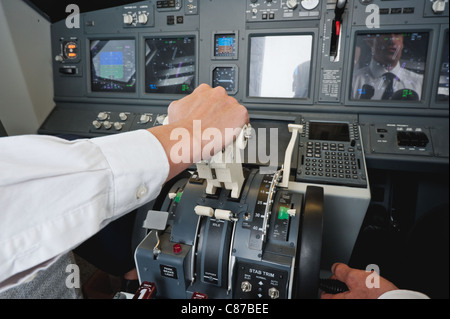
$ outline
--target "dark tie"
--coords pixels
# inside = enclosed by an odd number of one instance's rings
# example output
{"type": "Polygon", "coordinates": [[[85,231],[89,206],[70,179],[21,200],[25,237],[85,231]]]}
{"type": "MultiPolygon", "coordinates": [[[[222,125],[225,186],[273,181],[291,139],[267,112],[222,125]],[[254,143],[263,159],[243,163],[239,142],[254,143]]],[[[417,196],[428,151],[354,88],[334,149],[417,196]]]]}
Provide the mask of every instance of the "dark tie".
{"type": "Polygon", "coordinates": [[[385,90],[382,97],[382,100],[386,100],[391,99],[392,96],[394,92],[393,84],[396,77],[396,75],[392,73],[385,73],[383,75],[385,86],[385,90]]]}

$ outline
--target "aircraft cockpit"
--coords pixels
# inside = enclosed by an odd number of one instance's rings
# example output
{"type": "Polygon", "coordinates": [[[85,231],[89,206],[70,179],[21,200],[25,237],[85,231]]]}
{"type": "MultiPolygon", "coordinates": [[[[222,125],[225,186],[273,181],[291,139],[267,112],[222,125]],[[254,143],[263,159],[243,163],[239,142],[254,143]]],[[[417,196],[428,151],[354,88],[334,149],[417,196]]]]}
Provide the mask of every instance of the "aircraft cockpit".
{"type": "MultiPolygon", "coordinates": [[[[202,83],[214,88],[221,87],[248,110],[250,120],[233,143],[208,160],[197,162],[163,185],[158,197],[113,222],[72,250],[81,266],[96,269],[79,287],[87,298],[210,299],[248,299],[262,303],[274,299],[320,298],[321,292],[342,293],[350,288],[330,278],[333,264],[340,262],[372,274],[374,270],[405,289],[419,291],[431,298],[448,298],[448,289],[449,45],[449,0],[207,0],[83,1],[1,0],[0,5],[0,68],[3,74],[0,87],[0,135],[4,139],[23,134],[50,136],[72,141],[110,137],[169,124],[168,105],[193,93],[202,83]],[[131,292],[115,286],[108,294],[89,293],[99,273],[106,279],[121,275],[134,268],[138,284],[131,292]]],[[[69,271],[60,281],[65,284],[69,271]]]]}

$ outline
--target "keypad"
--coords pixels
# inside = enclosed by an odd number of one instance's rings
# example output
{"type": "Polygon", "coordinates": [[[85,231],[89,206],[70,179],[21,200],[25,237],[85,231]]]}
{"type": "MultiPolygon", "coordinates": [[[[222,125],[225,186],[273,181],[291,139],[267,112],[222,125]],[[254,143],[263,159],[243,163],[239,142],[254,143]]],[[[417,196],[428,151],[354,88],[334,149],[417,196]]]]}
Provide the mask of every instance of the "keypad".
{"type": "Polygon", "coordinates": [[[309,140],[309,122],[303,120],[304,129],[301,135],[300,142],[300,149],[299,164],[296,177],[297,181],[301,182],[316,183],[347,186],[354,187],[367,187],[367,182],[363,152],[358,123],[348,123],[349,131],[349,141],[317,140],[309,140]]]}
{"type": "Polygon", "coordinates": [[[306,158],[304,159],[303,172],[305,176],[316,176],[332,178],[351,179],[357,180],[359,178],[358,173],[358,162],[356,158],[355,149],[352,147],[345,147],[344,143],[321,142],[312,142],[310,141],[306,143],[306,158]]]}

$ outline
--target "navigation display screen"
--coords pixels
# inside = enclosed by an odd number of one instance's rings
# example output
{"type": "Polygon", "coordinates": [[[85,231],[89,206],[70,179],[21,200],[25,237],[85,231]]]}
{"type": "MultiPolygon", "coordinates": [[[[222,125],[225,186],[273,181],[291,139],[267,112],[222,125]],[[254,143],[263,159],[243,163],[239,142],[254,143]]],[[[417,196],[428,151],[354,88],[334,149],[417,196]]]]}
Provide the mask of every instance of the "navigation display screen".
{"type": "Polygon", "coordinates": [[[356,35],[356,44],[354,50],[354,64],[351,89],[351,99],[356,100],[364,100],[383,101],[394,100],[421,101],[424,90],[424,77],[427,67],[427,63],[429,34],[426,32],[406,32],[404,33],[368,33],[356,35]]]}
{"type": "Polygon", "coordinates": [[[182,94],[191,94],[195,88],[196,65],[195,46],[195,38],[192,36],[178,37],[168,38],[164,37],[146,38],[145,79],[145,93],[151,93],[182,94]]]}
{"type": "Polygon", "coordinates": [[[346,142],[350,141],[350,137],[349,128],[348,124],[344,123],[337,123],[315,122],[310,122],[309,127],[309,140],[336,141],[346,141],[346,142]]]}
{"type": "Polygon", "coordinates": [[[313,35],[276,35],[274,36],[253,36],[249,39],[251,43],[250,48],[249,91],[249,97],[290,98],[309,98],[310,76],[313,35]]]}
{"type": "Polygon", "coordinates": [[[90,42],[91,62],[91,90],[94,92],[136,92],[136,74],[135,51],[135,40],[95,40],[90,42]]]}
{"type": "Polygon", "coordinates": [[[215,44],[214,51],[214,55],[217,57],[232,57],[236,56],[236,35],[234,34],[216,34],[214,37],[215,44]]]}

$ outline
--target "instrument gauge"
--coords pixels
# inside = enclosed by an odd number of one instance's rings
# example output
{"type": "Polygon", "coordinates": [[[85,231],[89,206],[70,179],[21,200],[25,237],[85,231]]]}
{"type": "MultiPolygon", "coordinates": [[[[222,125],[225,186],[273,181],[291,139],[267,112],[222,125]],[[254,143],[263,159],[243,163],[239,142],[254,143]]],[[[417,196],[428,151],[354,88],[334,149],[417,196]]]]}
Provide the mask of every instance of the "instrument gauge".
{"type": "Polygon", "coordinates": [[[214,66],[212,70],[212,86],[215,87],[221,86],[226,90],[228,94],[236,94],[238,90],[237,80],[238,74],[238,70],[237,66],[214,66]]]}

